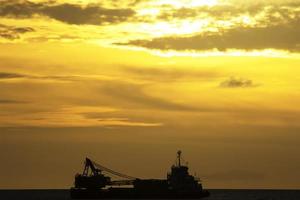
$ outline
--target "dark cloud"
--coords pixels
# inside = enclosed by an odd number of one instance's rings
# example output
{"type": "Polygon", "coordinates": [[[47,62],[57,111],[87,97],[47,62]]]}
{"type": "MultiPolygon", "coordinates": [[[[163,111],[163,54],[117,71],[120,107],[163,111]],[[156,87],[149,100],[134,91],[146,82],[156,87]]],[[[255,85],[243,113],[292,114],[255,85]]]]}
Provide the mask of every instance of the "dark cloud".
{"type": "Polygon", "coordinates": [[[29,103],[25,101],[20,101],[8,99],[0,99],[0,104],[18,104],[29,103]]]}
{"type": "MultiPolygon", "coordinates": [[[[165,9],[158,17],[159,19],[166,20],[180,19],[195,18],[203,18],[208,17],[219,18],[224,20],[245,12],[245,9],[242,9],[239,7],[234,6],[230,5],[218,5],[213,7],[203,6],[194,8],[190,8],[186,7],[175,9],[171,6],[167,7],[165,5],[165,9]]],[[[256,10],[257,13],[260,10],[256,10]]]]}
{"type": "Polygon", "coordinates": [[[176,9],[172,7],[168,7],[162,11],[162,13],[157,17],[160,19],[167,20],[178,19],[197,18],[197,19],[201,18],[205,19],[206,18],[212,18],[216,20],[229,20],[233,18],[238,17],[242,15],[246,15],[252,17],[264,17],[265,22],[269,22],[272,18],[272,23],[276,23],[276,21],[280,21],[284,18],[286,19],[290,19],[299,14],[298,8],[300,7],[300,3],[295,3],[290,2],[286,3],[276,4],[272,5],[263,3],[256,3],[247,5],[235,4],[237,5],[231,4],[227,4],[211,6],[202,6],[191,8],[184,7],[176,9]]]}
{"type": "Polygon", "coordinates": [[[296,52],[300,51],[300,18],[286,24],[263,27],[238,27],[231,29],[221,31],[217,33],[205,33],[193,36],[182,37],[168,37],[156,38],[149,40],[135,40],[120,44],[118,45],[130,45],[139,46],[151,49],[168,50],[179,50],[177,51],[192,50],[203,51],[216,49],[220,51],[226,51],[230,49],[236,49],[249,51],[254,50],[272,49],[287,50],[292,52],[296,52]]]}
{"type": "Polygon", "coordinates": [[[29,27],[21,27],[9,26],[1,24],[0,25],[0,37],[11,40],[19,39],[21,34],[28,33],[26,32],[31,32],[36,31],[33,28],[29,27]]]}
{"type": "Polygon", "coordinates": [[[220,83],[220,87],[229,88],[239,88],[254,87],[256,86],[253,82],[252,80],[240,78],[239,78],[232,77],[227,80],[220,83]]]}
{"type": "Polygon", "coordinates": [[[15,73],[1,72],[0,73],[0,79],[5,79],[18,78],[22,78],[27,77],[27,75],[15,73]]]}
{"type": "Polygon", "coordinates": [[[77,76],[68,76],[60,75],[54,76],[56,75],[48,76],[39,75],[27,74],[18,73],[8,72],[0,72],[0,80],[11,79],[19,79],[24,78],[28,79],[45,80],[56,80],[67,81],[71,81],[76,80],[81,78],[83,77],[77,76]]]}
{"type": "Polygon", "coordinates": [[[110,23],[117,23],[121,22],[126,21],[136,13],[132,9],[120,9],[106,8],[99,6],[95,4],[90,4],[84,7],[79,5],[66,3],[62,4],[58,4],[51,2],[47,2],[35,3],[28,1],[5,0],[1,2],[0,7],[0,16],[18,18],[28,18],[32,17],[36,15],[43,15],[62,22],[70,24],[75,24],[79,25],[86,24],[98,25],[110,23]]]}

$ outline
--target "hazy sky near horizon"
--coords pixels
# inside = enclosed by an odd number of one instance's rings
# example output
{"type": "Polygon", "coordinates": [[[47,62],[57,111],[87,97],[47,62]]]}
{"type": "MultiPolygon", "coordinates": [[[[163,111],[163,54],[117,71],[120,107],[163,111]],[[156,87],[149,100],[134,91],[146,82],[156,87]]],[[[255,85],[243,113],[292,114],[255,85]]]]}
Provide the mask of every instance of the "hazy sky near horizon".
{"type": "Polygon", "coordinates": [[[272,0],[243,1],[239,0],[63,0],[0,0],[0,160],[4,162],[0,167],[0,188],[66,188],[72,185],[74,173],[81,171],[83,158],[87,156],[109,167],[131,175],[146,178],[164,178],[174,160],[176,151],[181,149],[192,171],[202,177],[205,188],[300,188],[300,160],[298,155],[300,142],[300,0],[272,0]]]}

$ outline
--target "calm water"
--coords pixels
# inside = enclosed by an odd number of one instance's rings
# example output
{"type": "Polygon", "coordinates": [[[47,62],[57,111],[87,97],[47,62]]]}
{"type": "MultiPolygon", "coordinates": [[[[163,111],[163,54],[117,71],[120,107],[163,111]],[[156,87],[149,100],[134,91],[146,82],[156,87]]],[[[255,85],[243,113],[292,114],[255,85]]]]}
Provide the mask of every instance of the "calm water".
{"type": "MultiPolygon", "coordinates": [[[[208,197],[203,200],[300,200],[300,190],[209,190],[212,196],[208,197]]],[[[0,190],[0,200],[70,200],[69,194],[69,190],[0,190]]]]}

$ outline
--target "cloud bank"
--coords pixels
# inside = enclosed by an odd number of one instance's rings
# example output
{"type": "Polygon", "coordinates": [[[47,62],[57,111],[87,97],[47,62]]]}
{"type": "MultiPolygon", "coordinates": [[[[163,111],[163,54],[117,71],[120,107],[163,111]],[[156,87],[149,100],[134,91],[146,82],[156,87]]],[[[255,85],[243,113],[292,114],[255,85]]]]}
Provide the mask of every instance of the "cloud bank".
{"type": "Polygon", "coordinates": [[[188,50],[204,51],[211,50],[227,51],[231,49],[235,49],[251,51],[252,50],[274,49],[285,50],[293,52],[298,52],[300,49],[300,19],[298,19],[285,24],[263,27],[239,27],[214,33],[204,33],[191,36],[175,36],[156,38],[148,40],[134,40],[127,43],[121,43],[121,45],[130,45],[143,47],[151,49],[166,50],[175,50],[179,51],[188,50]]]}
{"type": "Polygon", "coordinates": [[[112,24],[121,22],[126,21],[136,13],[130,9],[122,9],[106,8],[99,6],[95,4],[89,4],[85,6],[67,3],[61,4],[50,2],[42,2],[36,3],[29,1],[3,0],[5,1],[1,1],[0,8],[0,16],[4,17],[17,18],[31,18],[37,15],[44,16],[63,22],[69,24],[84,25],[88,24],[93,25],[112,24]]]}

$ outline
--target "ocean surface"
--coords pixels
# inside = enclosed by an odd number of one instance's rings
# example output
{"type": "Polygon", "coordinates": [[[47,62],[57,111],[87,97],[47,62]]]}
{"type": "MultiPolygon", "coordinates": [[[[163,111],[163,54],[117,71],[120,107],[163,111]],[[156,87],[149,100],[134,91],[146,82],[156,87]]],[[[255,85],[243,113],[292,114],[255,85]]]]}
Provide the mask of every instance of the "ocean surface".
{"type": "MultiPolygon", "coordinates": [[[[210,190],[211,196],[202,200],[300,200],[300,190],[223,190],[220,189],[216,190],[210,190]]],[[[0,200],[70,200],[69,194],[69,190],[0,190],[0,200]]]]}

